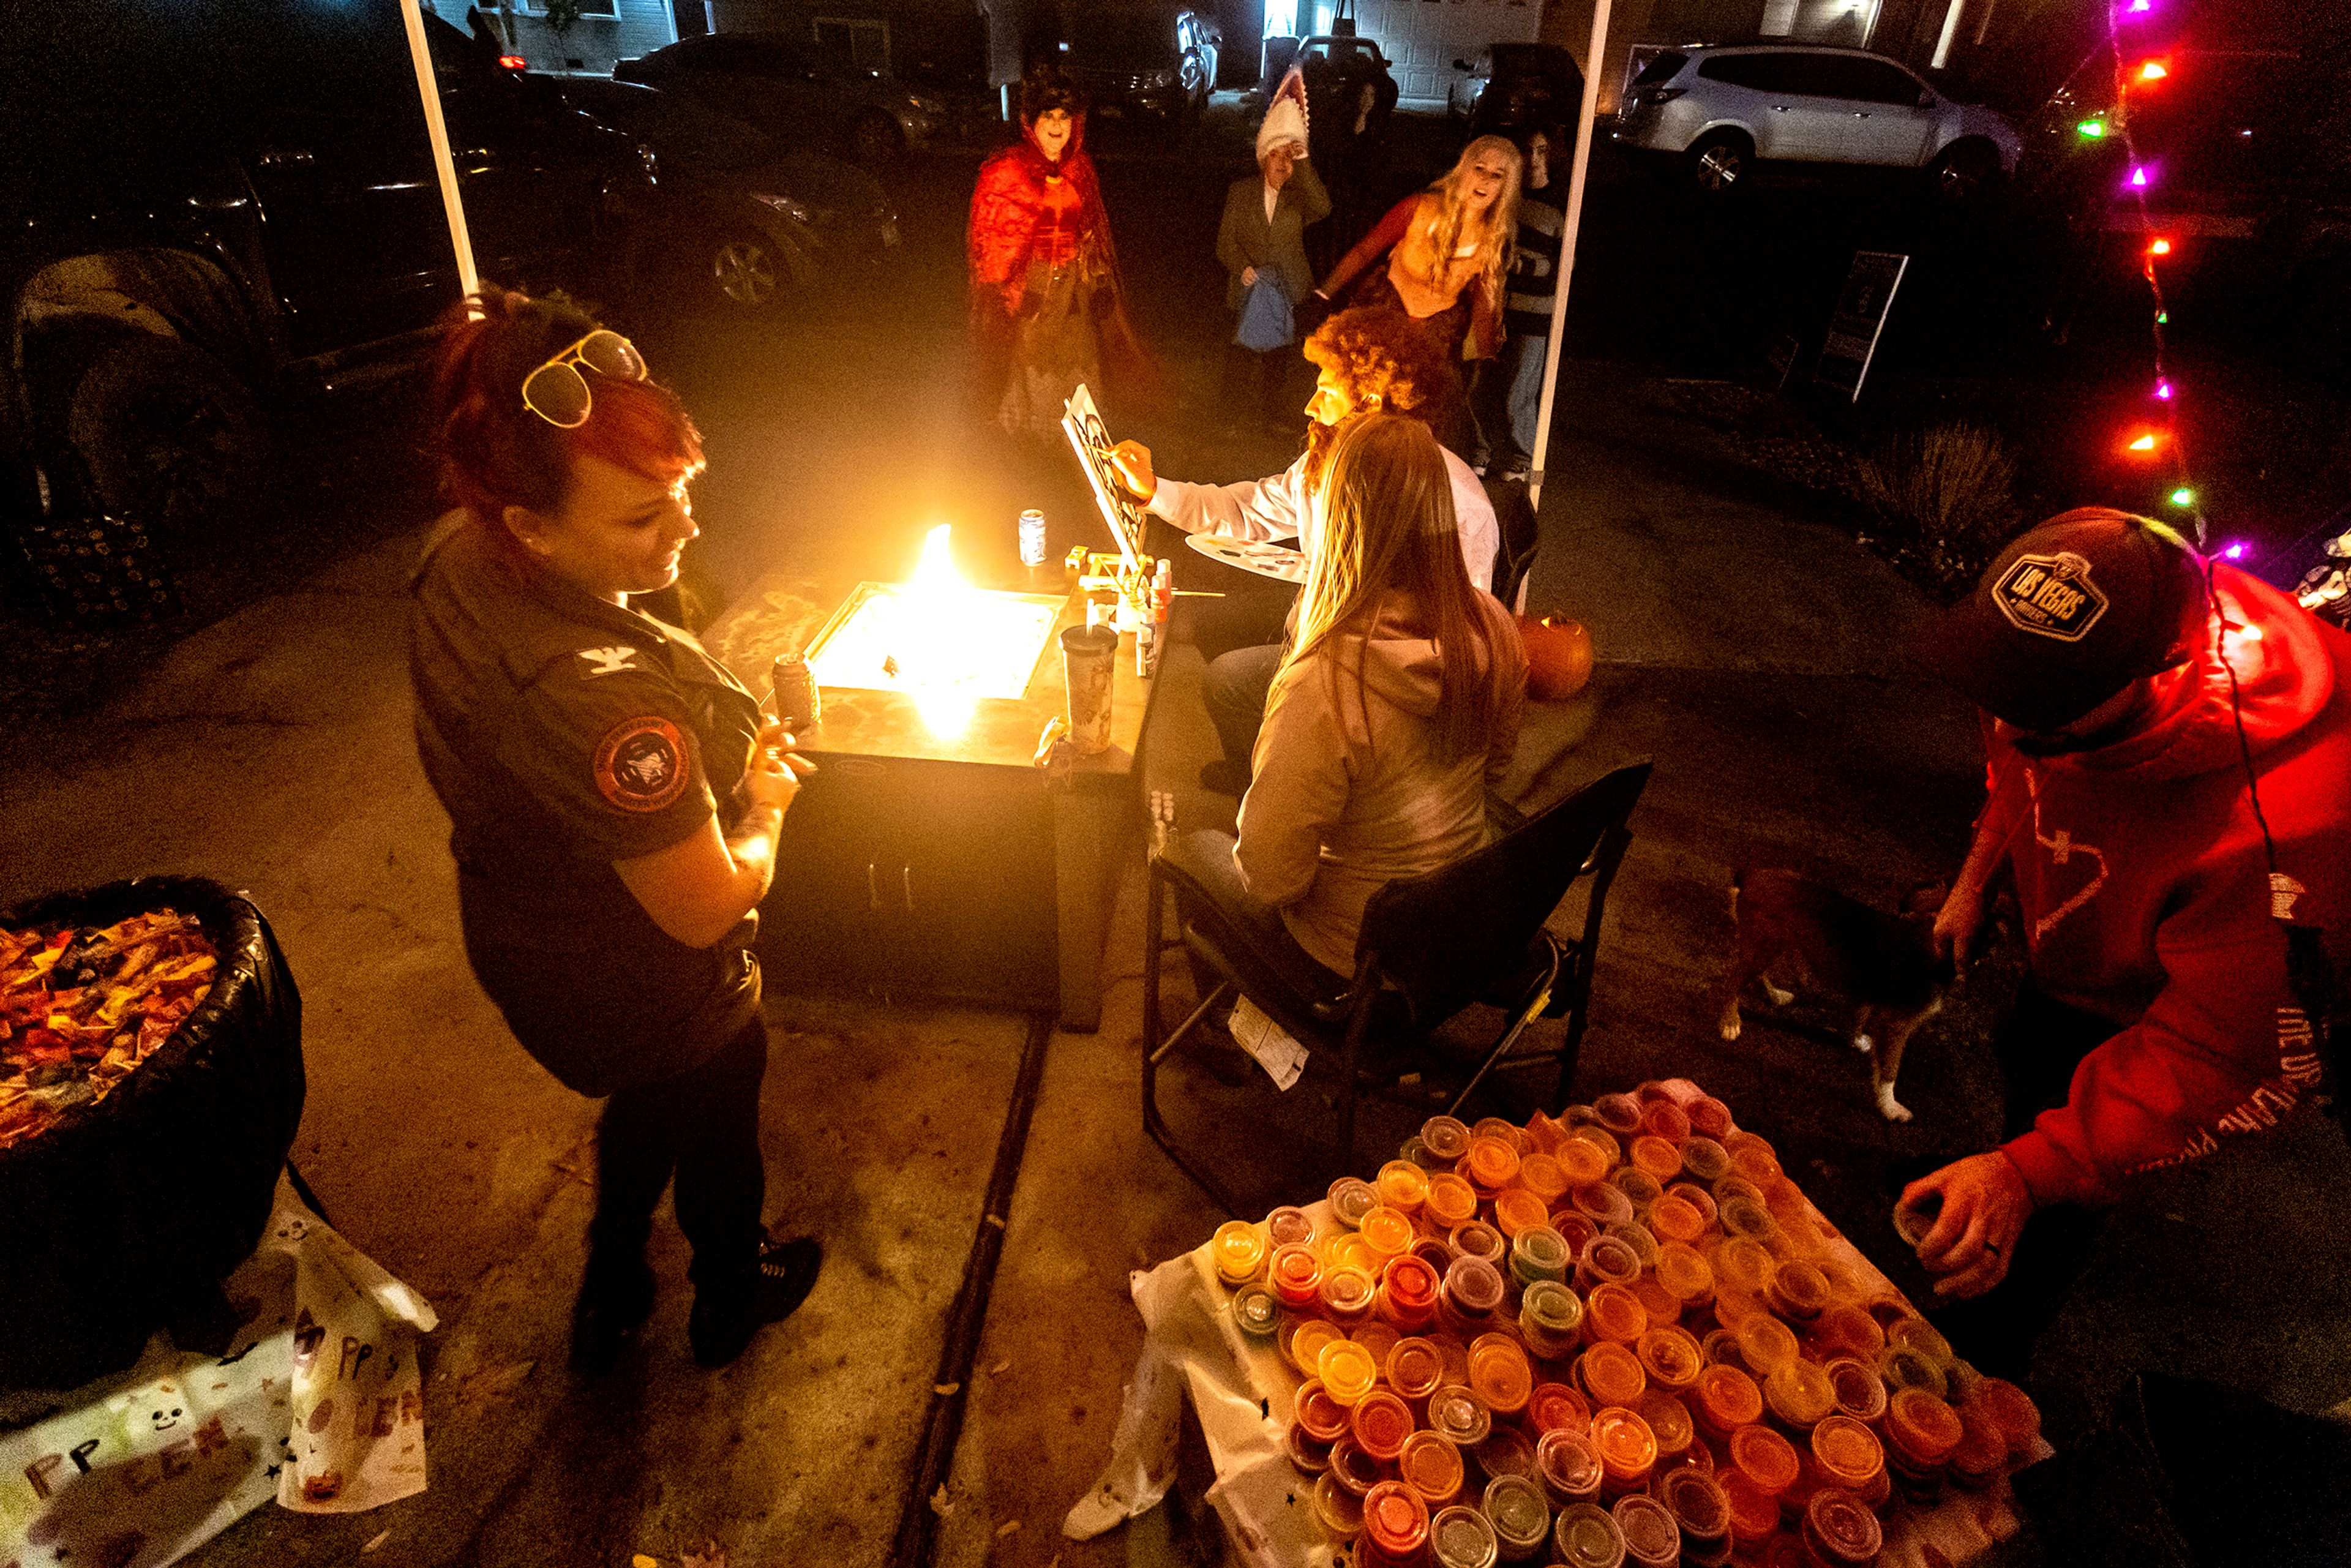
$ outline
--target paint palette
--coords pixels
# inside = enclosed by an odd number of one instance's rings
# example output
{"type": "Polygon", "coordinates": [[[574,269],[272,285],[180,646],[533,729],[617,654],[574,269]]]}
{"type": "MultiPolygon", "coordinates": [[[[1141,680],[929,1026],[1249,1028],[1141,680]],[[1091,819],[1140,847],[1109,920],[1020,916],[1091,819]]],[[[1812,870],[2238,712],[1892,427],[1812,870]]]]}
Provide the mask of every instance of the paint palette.
{"type": "Polygon", "coordinates": [[[1242,540],[1221,535],[1196,534],[1187,536],[1187,543],[1196,552],[1254,574],[1293,584],[1302,584],[1306,578],[1307,559],[1301,551],[1287,546],[1242,540]]]}

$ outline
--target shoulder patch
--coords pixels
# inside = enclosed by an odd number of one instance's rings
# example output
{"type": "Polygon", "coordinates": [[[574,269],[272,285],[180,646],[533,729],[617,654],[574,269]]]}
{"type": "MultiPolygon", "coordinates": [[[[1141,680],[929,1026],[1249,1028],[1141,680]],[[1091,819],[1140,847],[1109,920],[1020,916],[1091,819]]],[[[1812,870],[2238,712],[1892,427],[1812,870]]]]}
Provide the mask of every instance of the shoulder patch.
{"type": "Polygon", "coordinates": [[[2103,616],[2108,605],[2107,594],[2092,580],[2090,562],[2073,551],[2062,551],[2053,556],[2024,555],[2016,559],[1991,591],[1993,602],[2004,618],[2022,632],[2066,643],[2079,642],[2103,616]]]}
{"type": "Polygon", "coordinates": [[[620,673],[637,671],[640,667],[635,661],[641,650],[632,645],[623,644],[579,651],[576,656],[586,662],[588,667],[582,673],[583,679],[620,673]]]}
{"type": "Polygon", "coordinates": [[[601,797],[612,806],[632,812],[655,812],[674,803],[684,791],[689,774],[685,744],[676,725],[656,715],[628,718],[611,727],[599,745],[593,761],[594,784],[601,797]]]}

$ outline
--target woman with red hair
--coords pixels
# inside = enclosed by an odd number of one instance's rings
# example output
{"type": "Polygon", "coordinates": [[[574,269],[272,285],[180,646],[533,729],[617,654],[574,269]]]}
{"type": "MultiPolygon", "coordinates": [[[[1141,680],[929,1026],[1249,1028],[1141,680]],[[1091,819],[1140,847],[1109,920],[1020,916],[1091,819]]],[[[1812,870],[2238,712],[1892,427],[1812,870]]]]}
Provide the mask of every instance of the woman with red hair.
{"type": "Polygon", "coordinates": [[[1084,147],[1085,115],[1074,87],[1059,71],[1040,68],[1021,86],[1022,141],[992,156],[981,166],[972,201],[967,240],[971,293],[970,394],[974,417],[999,423],[1008,434],[1057,439],[1064,404],[1081,382],[1100,392],[1105,370],[1126,390],[1144,391],[1150,378],[1147,361],[1125,316],[1113,245],[1094,166],[1084,147]]]}
{"type": "Polygon", "coordinates": [[[768,1045],[752,939],[782,820],[807,767],[753,697],[685,632],[630,608],[628,598],[669,587],[695,528],[685,492],[704,463],[696,429],[628,340],[567,304],[489,287],[455,311],[444,328],[434,397],[434,438],[452,509],[431,532],[415,579],[412,666],[422,762],[450,818],[465,950],[475,975],[527,1051],[571,1090],[605,1100],[598,1138],[598,1202],[573,1328],[572,1363],[590,1373],[610,1368],[652,1307],[656,1285],[644,1256],[653,1207],[674,1176],[676,1217],[694,1250],[690,1343],[705,1367],[734,1360],[761,1324],[786,1317],[813,1288],[822,1257],[815,1240],[767,1241],[758,1104],[768,1045]]]}

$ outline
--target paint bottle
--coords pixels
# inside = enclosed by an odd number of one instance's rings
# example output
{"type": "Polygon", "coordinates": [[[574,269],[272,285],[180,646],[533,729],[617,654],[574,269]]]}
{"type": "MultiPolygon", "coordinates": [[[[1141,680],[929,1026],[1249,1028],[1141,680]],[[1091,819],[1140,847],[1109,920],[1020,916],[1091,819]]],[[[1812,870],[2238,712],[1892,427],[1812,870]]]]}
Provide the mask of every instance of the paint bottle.
{"type": "Polygon", "coordinates": [[[1540,1481],[1531,1475],[1510,1473],[1493,1475],[1484,1491],[1483,1512],[1496,1538],[1501,1562],[1524,1563],[1540,1556],[1550,1541],[1552,1521],[1548,1498],[1540,1481]]]}
{"type": "Polygon", "coordinates": [[[1567,1568],[1621,1568],[1627,1557],[1625,1540],[1612,1515],[1595,1502],[1580,1502],[1562,1509],[1553,1525],[1553,1541],[1556,1558],[1567,1568]]]}

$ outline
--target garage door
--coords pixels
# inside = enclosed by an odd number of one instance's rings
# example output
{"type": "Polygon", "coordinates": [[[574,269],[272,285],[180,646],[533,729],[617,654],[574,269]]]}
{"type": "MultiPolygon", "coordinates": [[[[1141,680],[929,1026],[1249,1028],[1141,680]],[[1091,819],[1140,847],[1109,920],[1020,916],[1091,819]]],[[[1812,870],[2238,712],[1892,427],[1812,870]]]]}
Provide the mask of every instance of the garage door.
{"type": "MultiPolygon", "coordinates": [[[[1538,0],[1354,0],[1358,34],[1375,39],[1393,64],[1402,99],[1410,107],[1443,106],[1450,84],[1467,76],[1451,68],[1454,59],[1474,61],[1479,51],[1494,42],[1531,42],[1536,40],[1541,13],[1538,0]]],[[[1329,0],[1321,0],[1318,21],[1327,21],[1331,10],[1329,0]]]]}

